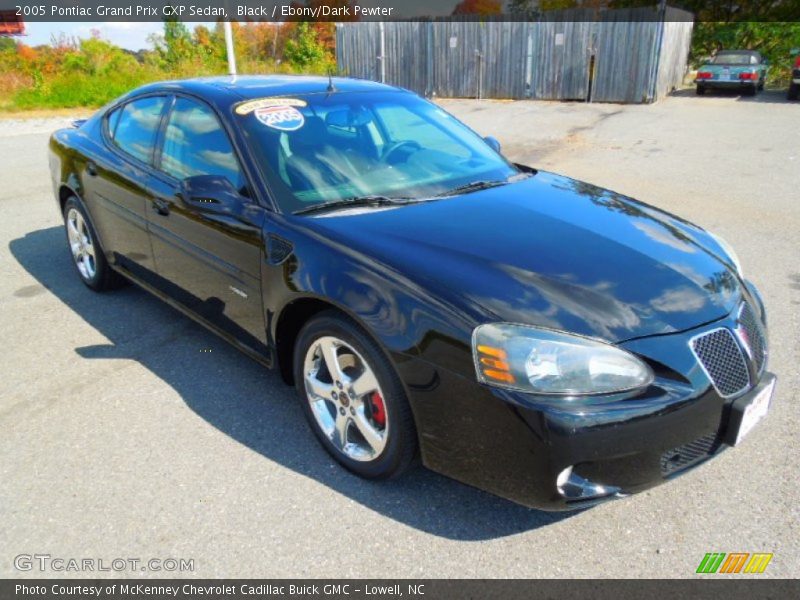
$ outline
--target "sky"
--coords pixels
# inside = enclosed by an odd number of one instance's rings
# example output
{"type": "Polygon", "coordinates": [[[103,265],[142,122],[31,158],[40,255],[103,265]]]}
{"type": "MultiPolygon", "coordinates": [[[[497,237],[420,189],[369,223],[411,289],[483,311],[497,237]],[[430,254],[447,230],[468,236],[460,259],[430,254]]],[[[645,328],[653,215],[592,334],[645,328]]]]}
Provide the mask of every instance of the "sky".
{"type": "MultiPolygon", "coordinates": [[[[146,38],[152,33],[159,33],[163,31],[163,22],[26,22],[26,36],[18,38],[26,44],[32,46],[50,43],[51,37],[64,33],[69,36],[84,38],[91,37],[93,28],[99,30],[101,38],[111,41],[121,47],[134,51],[150,47],[146,38]]],[[[187,26],[192,29],[199,23],[189,22],[187,26]]]]}

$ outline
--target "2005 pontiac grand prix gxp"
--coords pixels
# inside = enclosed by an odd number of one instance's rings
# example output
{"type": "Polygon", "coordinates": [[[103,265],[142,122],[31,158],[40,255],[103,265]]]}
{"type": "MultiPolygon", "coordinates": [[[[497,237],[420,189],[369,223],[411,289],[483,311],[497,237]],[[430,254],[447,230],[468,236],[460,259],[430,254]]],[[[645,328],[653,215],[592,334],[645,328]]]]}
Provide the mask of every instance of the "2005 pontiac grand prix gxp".
{"type": "Polygon", "coordinates": [[[577,508],[642,490],[683,472],[741,440],[768,410],[776,377],[768,372],[764,305],[727,243],[693,224],[617,193],[505,160],[494,138],[483,139],[437,106],[399,88],[358,80],[276,76],[202,79],[149,85],[131,92],[73,128],[57,131],[50,140],[50,169],[76,270],[87,287],[103,291],[128,278],[203,324],[264,364],[278,367],[286,382],[295,386],[311,427],[327,451],[352,472],[371,479],[398,476],[420,455],[426,467],[525,505],[553,510],[577,508]]]}

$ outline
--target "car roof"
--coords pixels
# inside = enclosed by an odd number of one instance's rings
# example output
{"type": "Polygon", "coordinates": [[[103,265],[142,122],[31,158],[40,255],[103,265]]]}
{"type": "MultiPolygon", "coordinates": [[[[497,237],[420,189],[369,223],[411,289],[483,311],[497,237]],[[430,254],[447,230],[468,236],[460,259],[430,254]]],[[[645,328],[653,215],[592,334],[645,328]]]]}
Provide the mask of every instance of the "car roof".
{"type": "Polygon", "coordinates": [[[351,78],[317,76],[295,75],[239,75],[196,78],[152,83],[136,89],[130,95],[137,95],[162,91],[181,91],[202,97],[221,106],[233,104],[245,100],[271,96],[285,96],[329,93],[329,85],[331,80],[337,92],[373,92],[400,91],[400,88],[366,80],[351,78]]]}

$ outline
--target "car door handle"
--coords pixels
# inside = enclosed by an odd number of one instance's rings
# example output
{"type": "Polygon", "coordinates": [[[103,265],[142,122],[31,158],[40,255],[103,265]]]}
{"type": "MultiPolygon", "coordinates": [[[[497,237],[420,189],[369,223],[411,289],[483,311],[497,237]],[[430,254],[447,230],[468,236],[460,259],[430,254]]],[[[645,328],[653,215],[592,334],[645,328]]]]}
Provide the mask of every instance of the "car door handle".
{"type": "Polygon", "coordinates": [[[157,214],[164,216],[169,215],[170,211],[170,204],[165,200],[161,198],[154,198],[153,201],[153,205],[155,210],[157,214]]]}
{"type": "Polygon", "coordinates": [[[97,167],[95,163],[91,161],[88,161],[86,165],[86,171],[88,175],[93,177],[98,175],[97,167]]]}

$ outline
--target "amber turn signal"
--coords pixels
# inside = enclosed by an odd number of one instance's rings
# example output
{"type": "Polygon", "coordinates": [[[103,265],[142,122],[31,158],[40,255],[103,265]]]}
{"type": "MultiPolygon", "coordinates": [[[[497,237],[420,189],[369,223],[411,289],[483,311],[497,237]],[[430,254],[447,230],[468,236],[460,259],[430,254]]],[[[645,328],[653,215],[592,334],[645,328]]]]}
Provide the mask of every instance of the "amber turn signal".
{"type": "Polygon", "coordinates": [[[484,345],[478,345],[477,348],[478,352],[498,359],[505,360],[507,359],[507,354],[505,350],[484,345]]]}
{"type": "Polygon", "coordinates": [[[485,356],[480,356],[480,368],[484,377],[506,383],[514,383],[514,377],[510,372],[510,368],[507,359],[507,352],[502,349],[484,345],[478,345],[477,349],[480,354],[485,356]]]}
{"type": "Polygon", "coordinates": [[[514,383],[514,376],[510,373],[506,371],[502,371],[491,369],[483,370],[483,374],[488,378],[489,378],[508,383],[514,383]]]}

